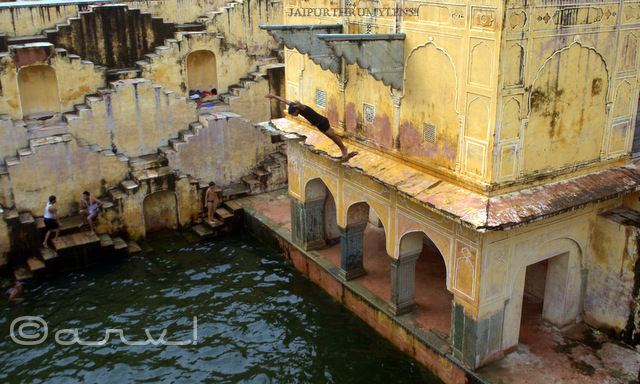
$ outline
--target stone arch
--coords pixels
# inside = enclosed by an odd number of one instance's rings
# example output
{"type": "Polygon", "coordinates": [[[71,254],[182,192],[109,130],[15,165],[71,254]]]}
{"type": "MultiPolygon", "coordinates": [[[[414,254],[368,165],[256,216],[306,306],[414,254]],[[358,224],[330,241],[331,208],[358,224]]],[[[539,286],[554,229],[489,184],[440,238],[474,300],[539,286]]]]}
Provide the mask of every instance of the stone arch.
{"type": "Polygon", "coordinates": [[[300,201],[296,199],[292,199],[292,236],[295,242],[307,250],[322,248],[326,245],[327,241],[338,237],[339,230],[337,224],[336,206],[337,202],[332,192],[321,177],[315,177],[305,182],[304,195],[304,200],[300,201]]]}
{"type": "Polygon", "coordinates": [[[420,322],[431,328],[435,328],[446,334],[450,334],[451,324],[451,302],[452,292],[449,287],[449,270],[446,259],[442,251],[430,237],[422,230],[406,232],[399,240],[400,257],[396,260],[392,260],[392,291],[390,307],[405,308],[418,305],[429,309],[420,322]]]}
{"type": "Polygon", "coordinates": [[[56,71],[50,65],[30,65],[21,67],[18,73],[18,86],[23,118],[33,114],[55,114],[61,112],[60,97],[56,71]]]}
{"type": "Polygon", "coordinates": [[[328,177],[324,175],[320,175],[318,176],[312,177],[305,181],[304,184],[303,193],[301,197],[303,202],[324,198],[322,186],[323,187],[330,191],[337,205],[338,201],[336,199],[337,191],[333,190],[330,183],[324,178],[328,177]]]}
{"type": "Polygon", "coordinates": [[[186,58],[187,76],[187,85],[189,90],[210,91],[218,86],[217,69],[217,62],[214,52],[210,50],[197,50],[189,53],[186,58]]]}
{"type": "Polygon", "coordinates": [[[529,123],[524,133],[525,147],[523,162],[524,171],[528,173],[537,173],[594,160],[599,158],[606,121],[606,106],[609,99],[609,70],[603,56],[594,49],[575,42],[570,45],[553,53],[538,70],[529,95],[529,123]],[[579,151],[565,151],[570,146],[581,147],[579,151]],[[585,80],[575,82],[576,78],[585,80]]]}
{"type": "Polygon", "coordinates": [[[145,233],[155,232],[164,229],[169,229],[174,230],[178,229],[179,223],[177,194],[173,191],[158,191],[145,196],[142,204],[145,233]]]}
{"type": "Polygon", "coordinates": [[[525,279],[525,275],[527,267],[543,261],[549,261],[549,267],[546,284],[543,313],[543,317],[557,325],[562,326],[574,321],[578,315],[581,307],[580,296],[582,280],[581,276],[583,260],[583,249],[576,240],[566,237],[560,237],[543,243],[523,257],[514,254],[514,259],[522,261],[516,268],[512,268],[513,274],[509,283],[510,298],[505,306],[503,340],[503,350],[518,344],[525,279]]]}
{"type": "MultiPolygon", "coordinates": [[[[356,214],[358,207],[362,207],[362,204],[366,204],[368,210],[372,210],[380,220],[382,224],[383,229],[385,232],[385,238],[387,246],[387,253],[391,254],[390,250],[394,249],[390,247],[391,240],[389,237],[388,228],[388,216],[381,213],[374,207],[369,199],[365,198],[360,200],[347,202],[348,201],[343,201],[345,208],[343,221],[346,226],[353,223],[361,223],[360,218],[356,219],[356,214]]],[[[363,212],[359,212],[359,216],[363,214],[363,212]]],[[[364,221],[368,220],[365,216],[364,221]]]]}
{"type": "Polygon", "coordinates": [[[441,48],[437,46],[431,41],[412,50],[405,61],[405,68],[402,99],[400,111],[399,145],[401,150],[408,152],[414,155],[427,158],[450,169],[454,169],[458,151],[458,142],[460,135],[460,127],[458,105],[458,78],[454,64],[450,56],[441,48]],[[425,141],[425,126],[435,133],[435,141],[425,141]]]}

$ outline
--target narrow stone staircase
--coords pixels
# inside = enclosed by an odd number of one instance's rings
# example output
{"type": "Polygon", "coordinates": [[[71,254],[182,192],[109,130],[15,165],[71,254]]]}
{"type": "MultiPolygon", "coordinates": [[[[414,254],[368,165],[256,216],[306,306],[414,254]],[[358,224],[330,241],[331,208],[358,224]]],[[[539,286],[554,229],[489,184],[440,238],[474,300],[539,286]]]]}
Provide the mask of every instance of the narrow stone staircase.
{"type": "MultiPolygon", "coordinates": [[[[14,267],[14,275],[17,280],[23,280],[33,278],[39,279],[60,274],[105,262],[109,262],[126,255],[141,252],[140,247],[133,241],[126,241],[119,237],[112,237],[105,233],[98,233],[92,236],[86,228],[78,229],[81,219],[78,215],[61,219],[62,225],[58,242],[54,243],[50,240],[48,249],[40,246],[36,254],[26,259],[26,264],[14,267]]],[[[45,235],[44,221],[41,217],[35,218],[28,212],[19,213],[21,225],[27,225],[35,223],[37,244],[40,244],[45,235]]],[[[104,208],[107,209],[112,203],[106,199],[100,198],[104,203],[104,208]]]]}

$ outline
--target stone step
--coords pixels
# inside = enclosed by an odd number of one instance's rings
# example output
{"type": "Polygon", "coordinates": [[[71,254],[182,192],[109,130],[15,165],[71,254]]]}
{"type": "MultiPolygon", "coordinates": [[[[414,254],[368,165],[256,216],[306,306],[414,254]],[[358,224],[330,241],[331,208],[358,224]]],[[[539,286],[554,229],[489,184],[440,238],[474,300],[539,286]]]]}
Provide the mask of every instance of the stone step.
{"type": "Polygon", "coordinates": [[[168,165],[168,159],[161,154],[155,153],[157,154],[150,154],[132,158],[129,159],[129,165],[132,171],[137,171],[160,167],[168,165]]]}
{"type": "Polygon", "coordinates": [[[117,252],[126,252],[126,251],[128,247],[127,243],[121,238],[119,237],[112,238],[114,249],[117,252]]]}
{"type": "Polygon", "coordinates": [[[138,184],[145,180],[154,179],[171,175],[174,175],[174,171],[169,167],[158,167],[160,168],[155,168],[143,170],[142,171],[132,172],[132,177],[138,184]]]}
{"type": "Polygon", "coordinates": [[[212,229],[217,230],[224,226],[224,222],[219,219],[214,217],[211,223],[208,222],[206,216],[204,220],[203,219],[203,224],[207,226],[212,229]]]}
{"type": "Polygon", "coordinates": [[[110,190],[109,190],[108,194],[114,202],[114,204],[127,196],[126,192],[123,191],[119,188],[115,188],[110,190]]]}
{"type": "Polygon", "coordinates": [[[214,233],[207,225],[203,224],[199,224],[194,226],[193,225],[192,229],[195,234],[201,238],[205,238],[204,239],[212,237],[214,233]]]}
{"type": "Polygon", "coordinates": [[[170,146],[163,146],[158,148],[158,153],[165,157],[170,156],[170,154],[177,152],[176,151],[176,150],[170,146]]]}
{"type": "Polygon", "coordinates": [[[46,262],[54,259],[58,257],[58,255],[56,251],[50,248],[48,248],[40,247],[39,252],[40,250],[40,254],[46,265],[46,262]]]}
{"type": "Polygon", "coordinates": [[[280,168],[281,166],[278,162],[274,161],[264,161],[262,165],[263,168],[268,171],[271,172],[271,169],[280,168]]]}
{"type": "Polygon", "coordinates": [[[44,262],[34,257],[33,257],[26,259],[29,269],[34,277],[42,273],[45,268],[46,268],[44,262]]]}
{"type": "Polygon", "coordinates": [[[195,32],[202,31],[206,30],[206,26],[204,24],[198,23],[188,23],[184,24],[175,24],[175,28],[176,32],[195,32]]]}
{"type": "Polygon", "coordinates": [[[242,206],[235,200],[228,200],[222,204],[225,208],[235,216],[244,212],[244,210],[242,206]]]}
{"type": "Polygon", "coordinates": [[[281,165],[286,164],[287,160],[287,156],[279,152],[275,152],[268,155],[277,162],[281,164],[281,165]]]}
{"type": "Polygon", "coordinates": [[[14,271],[14,276],[15,280],[22,281],[30,279],[34,278],[33,277],[33,275],[27,265],[22,265],[14,268],[13,273],[14,271]]]}
{"type": "Polygon", "coordinates": [[[238,184],[234,184],[230,185],[222,190],[222,195],[223,199],[232,199],[246,196],[250,192],[250,188],[244,183],[240,183],[238,184]]]}
{"type": "Polygon", "coordinates": [[[23,213],[19,213],[19,218],[20,224],[25,225],[31,224],[35,222],[34,218],[30,212],[21,212],[23,213]]]}
{"type": "Polygon", "coordinates": [[[127,192],[132,191],[139,187],[138,183],[132,180],[124,180],[120,182],[120,186],[127,192]]]}
{"type": "Polygon", "coordinates": [[[141,252],[142,250],[141,248],[135,241],[131,240],[127,242],[126,241],[127,249],[127,253],[131,255],[132,254],[137,254],[141,252]]]}
{"type": "Polygon", "coordinates": [[[242,178],[241,177],[242,182],[246,184],[250,189],[250,194],[256,194],[262,192],[262,183],[258,180],[256,179],[252,176],[246,176],[242,178]]]}
{"type": "Polygon", "coordinates": [[[70,248],[73,248],[90,245],[96,245],[100,243],[100,238],[96,235],[92,235],[88,230],[83,232],[70,234],[64,236],[60,236],[57,243],[54,243],[54,248],[57,253],[62,252],[70,248]]]}
{"type": "Polygon", "coordinates": [[[107,234],[98,234],[98,237],[100,242],[100,246],[104,248],[109,247],[113,247],[114,245],[114,243],[110,236],[107,234]]]}
{"type": "Polygon", "coordinates": [[[180,146],[181,146],[187,143],[186,142],[182,140],[177,138],[172,138],[174,139],[169,139],[169,143],[172,148],[177,151],[179,151],[180,146]]]}
{"type": "Polygon", "coordinates": [[[268,176],[271,175],[271,172],[266,170],[262,168],[258,168],[252,171],[252,172],[255,177],[259,180],[261,181],[265,181],[268,176]]]}
{"type": "Polygon", "coordinates": [[[230,212],[223,207],[222,208],[218,208],[215,213],[215,217],[222,221],[226,223],[230,222],[234,217],[233,213],[230,212]]]}
{"type": "Polygon", "coordinates": [[[106,71],[106,78],[107,82],[137,78],[141,76],[142,70],[137,68],[122,68],[120,69],[110,69],[106,71]]]}
{"type": "Polygon", "coordinates": [[[57,122],[52,122],[43,124],[33,123],[26,124],[26,131],[25,135],[27,140],[37,139],[42,138],[69,133],[69,127],[66,121],[59,121],[57,122]]]}
{"type": "Polygon", "coordinates": [[[188,129],[187,130],[183,130],[179,131],[179,137],[182,141],[187,142],[189,141],[189,138],[195,136],[196,134],[192,131],[188,129]]]}
{"type": "Polygon", "coordinates": [[[41,42],[48,43],[48,41],[45,35],[32,35],[30,36],[23,36],[9,37],[7,40],[7,45],[23,45],[25,44],[41,42]]]}

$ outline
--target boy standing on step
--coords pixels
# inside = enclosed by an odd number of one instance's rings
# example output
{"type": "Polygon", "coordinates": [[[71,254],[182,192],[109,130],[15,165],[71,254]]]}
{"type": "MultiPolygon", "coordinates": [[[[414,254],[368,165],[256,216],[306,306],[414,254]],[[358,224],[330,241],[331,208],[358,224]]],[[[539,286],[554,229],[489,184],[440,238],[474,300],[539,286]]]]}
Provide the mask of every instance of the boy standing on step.
{"type": "Polygon", "coordinates": [[[211,181],[205,195],[205,199],[207,208],[208,216],[208,223],[213,226],[213,220],[215,212],[219,204],[219,199],[215,190],[215,182],[211,181]]]}
{"type": "Polygon", "coordinates": [[[55,205],[57,201],[55,196],[49,196],[49,204],[48,202],[45,208],[44,219],[45,228],[46,232],[43,244],[44,248],[48,248],[47,242],[52,231],[55,231],[55,236],[52,243],[57,243],[61,225],[58,215],[58,211],[55,205]]]}
{"type": "Polygon", "coordinates": [[[82,219],[82,223],[78,226],[79,230],[83,225],[88,223],[91,231],[91,235],[94,236],[96,235],[93,227],[93,219],[98,216],[99,210],[103,204],[101,201],[95,198],[91,197],[89,191],[84,191],[81,200],[80,205],[80,209],[79,213],[82,219]]]}

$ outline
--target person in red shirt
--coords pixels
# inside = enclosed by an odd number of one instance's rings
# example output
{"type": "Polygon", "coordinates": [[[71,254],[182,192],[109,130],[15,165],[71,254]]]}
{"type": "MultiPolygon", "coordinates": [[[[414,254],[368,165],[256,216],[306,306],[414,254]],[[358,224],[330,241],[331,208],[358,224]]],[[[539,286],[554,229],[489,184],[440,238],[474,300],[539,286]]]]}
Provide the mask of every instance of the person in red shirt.
{"type": "Polygon", "coordinates": [[[288,113],[294,116],[300,115],[306,119],[311,124],[316,127],[339,147],[342,153],[341,161],[346,161],[359,153],[357,152],[349,152],[340,138],[335,133],[331,127],[327,118],[318,113],[310,107],[299,102],[292,102],[276,95],[268,94],[264,96],[269,99],[274,99],[289,106],[288,113]]]}

